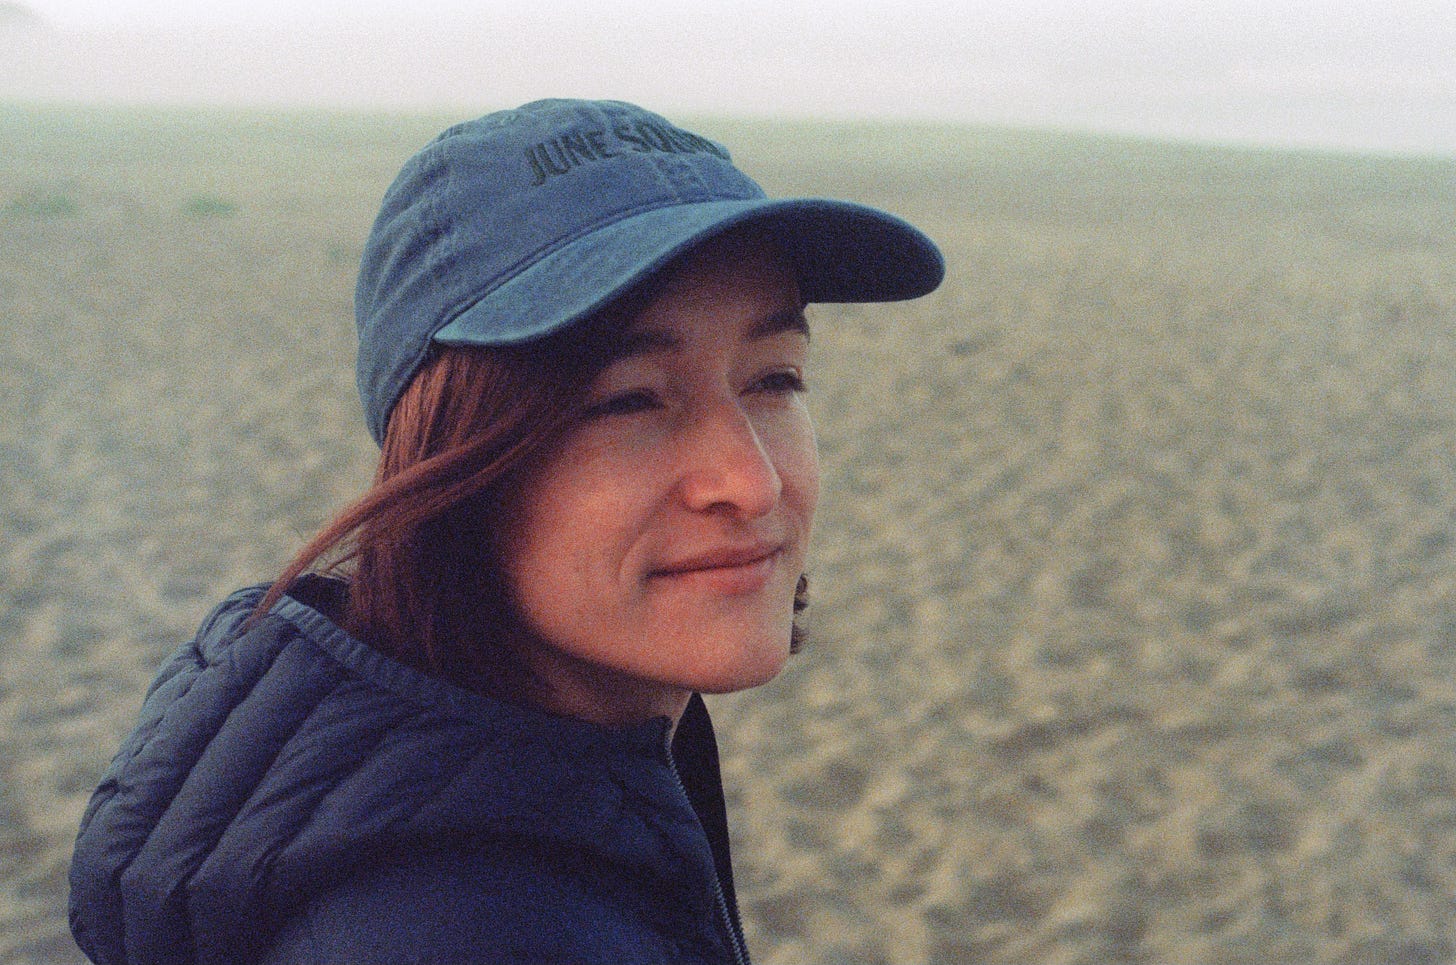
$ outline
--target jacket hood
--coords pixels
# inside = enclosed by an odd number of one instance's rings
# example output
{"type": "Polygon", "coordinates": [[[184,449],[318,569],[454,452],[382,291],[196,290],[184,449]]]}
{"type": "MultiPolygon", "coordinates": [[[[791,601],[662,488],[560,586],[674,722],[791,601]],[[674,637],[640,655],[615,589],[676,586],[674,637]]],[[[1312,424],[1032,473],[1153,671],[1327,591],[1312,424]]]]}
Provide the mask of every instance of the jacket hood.
{"type": "MultiPolygon", "coordinates": [[[[363,863],[428,842],[526,834],[598,853],[627,867],[652,850],[651,837],[663,834],[663,815],[637,806],[674,781],[666,718],[623,729],[604,728],[481,697],[391,660],[349,635],[323,613],[290,594],[251,629],[243,626],[265,588],[256,586],[227,598],[205,621],[197,637],[166,662],[148,692],[137,727],[118,752],[84,815],[71,872],[71,926],[78,943],[97,963],[236,961],[259,949],[280,921],[363,863]]],[[[687,800],[666,819],[683,825],[670,833],[701,834],[687,800]]]]}

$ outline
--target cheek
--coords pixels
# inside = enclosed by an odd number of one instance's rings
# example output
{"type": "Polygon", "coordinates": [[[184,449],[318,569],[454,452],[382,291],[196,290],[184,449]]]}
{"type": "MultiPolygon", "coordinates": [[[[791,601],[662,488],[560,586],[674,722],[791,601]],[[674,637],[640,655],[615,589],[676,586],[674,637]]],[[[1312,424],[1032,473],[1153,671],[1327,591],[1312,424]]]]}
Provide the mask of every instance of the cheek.
{"type": "Polygon", "coordinates": [[[592,445],[590,440],[565,446],[521,484],[522,495],[510,508],[503,553],[508,575],[514,579],[549,578],[563,586],[601,578],[601,570],[615,562],[646,512],[652,494],[644,482],[651,475],[641,471],[645,460],[627,458],[623,447],[592,445]]]}
{"type": "Polygon", "coordinates": [[[772,445],[773,459],[783,487],[784,497],[790,509],[802,517],[806,529],[811,522],[817,505],[820,485],[820,469],[814,430],[806,411],[801,411],[798,416],[776,434],[772,445]]]}
{"type": "Polygon", "coordinates": [[[599,517],[591,508],[592,488],[575,484],[576,475],[568,471],[572,465],[569,461],[554,457],[521,482],[516,498],[507,507],[502,546],[505,574],[518,595],[523,586],[539,585],[543,580],[560,582],[580,564],[571,551],[572,544],[589,542],[594,536],[582,528],[599,517]]]}

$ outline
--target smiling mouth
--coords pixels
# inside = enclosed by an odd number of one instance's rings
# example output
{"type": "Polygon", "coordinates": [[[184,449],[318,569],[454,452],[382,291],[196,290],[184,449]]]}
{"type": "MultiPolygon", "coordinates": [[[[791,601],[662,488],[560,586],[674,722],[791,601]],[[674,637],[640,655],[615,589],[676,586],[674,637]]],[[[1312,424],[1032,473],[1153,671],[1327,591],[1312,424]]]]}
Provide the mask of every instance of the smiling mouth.
{"type": "Polygon", "coordinates": [[[673,563],[649,573],[649,579],[653,581],[687,585],[696,585],[731,593],[748,592],[762,587],[773,573],[783,552],[783,547],[775,544],[709,552],[673,563]]]}
{"type": "Polygon", "coordinates": [[[729,570],[750,567],[776,557],[782,552],[782,546],[763,544],[749,547],[723,549],[700,554],[665,566],[652,572],[651,576],[675,576],[715,570],[729,570]]]}

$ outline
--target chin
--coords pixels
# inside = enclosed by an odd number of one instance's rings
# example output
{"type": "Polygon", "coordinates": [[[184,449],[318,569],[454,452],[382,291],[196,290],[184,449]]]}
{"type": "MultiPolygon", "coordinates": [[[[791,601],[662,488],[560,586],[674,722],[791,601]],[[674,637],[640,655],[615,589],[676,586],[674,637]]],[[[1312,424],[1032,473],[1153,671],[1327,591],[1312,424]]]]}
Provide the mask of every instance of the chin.
{"type": "Polygon", "coordinates": [[[775,678],[783,669],[789,656],[789,630],[785,629],[780,638],[774,637],[775,642],[753,647],[749,652],[743,653],[729,665],[717,668],[718,673],[704,674],[702,679],[695,684],[694,689],[704,693],[722,694],[750,689],[767,683],[775,678]]]}

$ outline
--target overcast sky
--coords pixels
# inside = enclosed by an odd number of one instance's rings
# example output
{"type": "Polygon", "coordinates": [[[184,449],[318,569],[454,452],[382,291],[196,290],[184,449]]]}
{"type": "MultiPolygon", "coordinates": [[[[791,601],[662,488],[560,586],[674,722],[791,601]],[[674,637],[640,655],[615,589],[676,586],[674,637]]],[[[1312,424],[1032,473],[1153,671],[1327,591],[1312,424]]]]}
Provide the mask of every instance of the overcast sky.
{"type": "Polygon", "coordinates": [[[663,112],[708,111],[750,115],[929,118],[1117,131],[1210,140],[1456,154],[1456,0],[1203,0],[1103,0],[1092,2],[1017,0],[756,0],[714,3],[661,0],[402,0],[356,0],[348,4],[301,0],[24,0],[45,26],[0,28],[0,100],[419,108],[477,112],[544,96],[609,96],[635,100],[663,112]]]}

